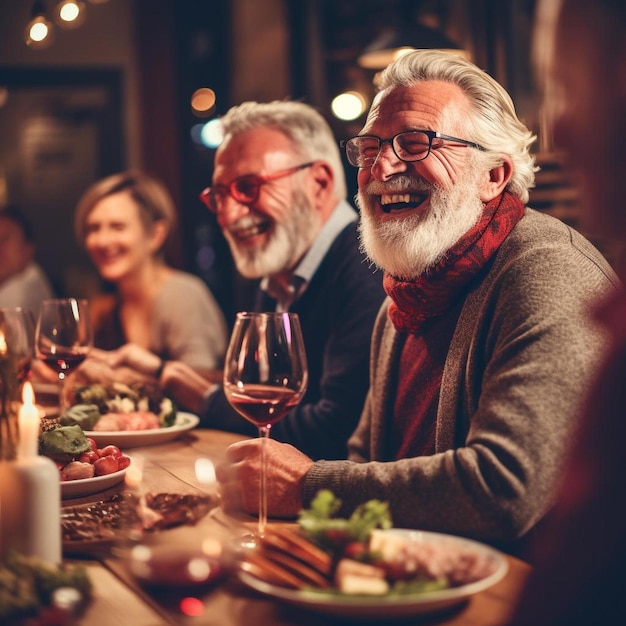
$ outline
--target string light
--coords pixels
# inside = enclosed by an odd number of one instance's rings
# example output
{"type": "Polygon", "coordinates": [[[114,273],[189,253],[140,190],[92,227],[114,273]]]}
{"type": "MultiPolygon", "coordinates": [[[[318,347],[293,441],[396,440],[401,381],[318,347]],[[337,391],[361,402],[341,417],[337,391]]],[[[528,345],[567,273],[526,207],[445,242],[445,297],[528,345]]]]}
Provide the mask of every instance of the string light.
{"type": "Polygon", "coordinates": [[[85,3],[79,0],[63,0],[55,6],[55,20],[57,24],[63,28],[70,29],[78,27],[84,22],[86,15],[86,8],[85,3]]]}
{"type": "Polygon", "coordinates": [[[216,101],[216,94],[211,88],[198,88],[193,94],[191,98],[191,107],[194,114],[198,117],[208,117],[214,112],[216,101]]]}

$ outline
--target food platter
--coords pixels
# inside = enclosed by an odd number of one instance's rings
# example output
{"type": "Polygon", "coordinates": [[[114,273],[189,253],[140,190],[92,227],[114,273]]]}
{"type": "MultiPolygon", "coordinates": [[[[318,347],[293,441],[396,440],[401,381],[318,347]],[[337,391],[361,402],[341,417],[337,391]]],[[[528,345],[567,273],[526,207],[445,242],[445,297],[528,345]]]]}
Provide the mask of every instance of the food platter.
{"type": "Polygon", "coordinates": [[[123,481],[127,468],[115,472],[91,478],[63,481],[61,481],[61,495],[62,499],[76,498],[94,494],[105,490],[118,484],[123,481]]]}
{"type": "Polygon", "coordinates": [[[439,533],[404,529],[392,529],[385,532],[401,534],[413,541],[440,544],[445,541],[449,549],[475,553],[475,555],[489,564],[488,575],[471,583],[446,589],[402,595],[371,596],[357,595],[352,596],[333,592],[291,589],[266,582],[244,571],[239,571],[239,578],[244,585],[260,593],[286,603],[326,615],[364,620],[371,619],[408,617],[447,609],[468,600],[474,595],[491,587],[504,577],[508,569],[508,564],[503,554],[492,548],[481,543],[467,539],[439,533]]]}
{"type": "Polygon", "coordinates": [[[75,555],[90,555],[108,551],[119,537],[120,530],[127,524],[132,524],[136,529],[143,524],[138,516],[140,511],[150,509],[150,515],[146,518],[150,524],[149,532],[161,531],[185,525],[193,526],[212,509],[218,505],[217,498],[201,492],[183,493],[155,493],[149,492],[144,495],[144,505],[148,509],[140,509],[137,505],[137,496],[122,490],[103,500],[81,504],[63,503],[61,515],[61,525],[64,553],[75,555]]]}
{"type": "Polygon", "coordinates": [[[174,424],[170,427],[133,431],[85,431],[85,435],[90,438],[94,439],[99,447],[107,445],[115,445],[123,449],[134,447],[153,445],[163,443],[169,441],[190,430],[197,426],[199,422],[198,416],[185,412],[178,412],[174,424]]]}

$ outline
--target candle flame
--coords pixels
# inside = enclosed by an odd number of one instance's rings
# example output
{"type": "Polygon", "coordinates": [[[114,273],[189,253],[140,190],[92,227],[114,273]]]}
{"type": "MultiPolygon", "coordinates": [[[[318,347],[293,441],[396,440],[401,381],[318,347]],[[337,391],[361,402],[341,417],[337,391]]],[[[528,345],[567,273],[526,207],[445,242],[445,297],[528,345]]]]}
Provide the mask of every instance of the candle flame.
{"type": "Polygon", "coordinates": [[[32,385],[29,381],[26,381],[23,386],[22,397],[23,404],[29,406],[34,406],[34,393],[32,385]]]}
{"type": "Polygon", "coordinates": [[[38,408],[34,404],[34,394],[31,382],[27,381],[23,385],[22,394],[23,403],[19,410],[18,417],[19,430],[18,455],[21,458],[29,458],[36,457],[38,453],[38,442],[40,431],[40,420],[38,408]]]}
{"type": "Polygon", "coordinates": [[[4,334],[0,330],[0,355],[4,356],[5,355],[7,354],[8,350],[8,348],[4,334]]]}

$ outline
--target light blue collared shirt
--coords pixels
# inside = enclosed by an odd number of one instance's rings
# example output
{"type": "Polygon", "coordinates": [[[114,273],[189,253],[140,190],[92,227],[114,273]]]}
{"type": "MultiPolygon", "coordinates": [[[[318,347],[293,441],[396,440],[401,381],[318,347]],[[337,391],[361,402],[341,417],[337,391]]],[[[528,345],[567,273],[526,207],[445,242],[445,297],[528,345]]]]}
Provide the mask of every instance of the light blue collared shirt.
{"type": "Polygon", "coordinates": [[[266,277],[261,281],[260,288],[268,293],[273,297],[277,298],[277,305],[276,309],[278,312],[287,311],[295,299],[300,297],[322,262],[333,242],[349,223],[356,222],[359,216],[346,200],[340,200],[336,206],[329,218],[322,227],[318,235],[309,249],[293,272],[290,281],[290,287],[288,292],[271,280],[271,277],[266,277]]]}

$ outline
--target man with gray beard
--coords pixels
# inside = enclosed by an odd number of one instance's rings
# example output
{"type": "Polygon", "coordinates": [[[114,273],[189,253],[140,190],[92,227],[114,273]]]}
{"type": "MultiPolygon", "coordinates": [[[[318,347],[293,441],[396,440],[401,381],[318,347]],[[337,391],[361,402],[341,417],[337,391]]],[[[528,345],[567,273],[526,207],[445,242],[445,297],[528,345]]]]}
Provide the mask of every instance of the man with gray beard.
{"type": "MultiPolygon", "coordinates": [[[[578,405],[605,342],[588,317],[588,307],[611,291],[617,280],[606,260],[586,239],[562,222],[526,207],[535,169],[530,147],[535,137],[517,117],[511,98],[497,82],[466,59],[439,51],[420,50],[402,56],[383,71],[376,96],[360,135],[343,142],[349,162],[358,169],[361,244],[372,261],[384,270],[384,286],[388,297],[380,311],[372,337],[369,392],[358,427],[350,439],[347,461],[314,461],[290,446],[269,441],[268,514],[283,517],[295,516],[323,488],[332,490],[343,503],[338,515],[349,515],[357,505],[375,497],[389,502],[394,525],[469,536],[520,554],[531,532],[551,508],[565,450],[575,430],[578,405]]],[[[218,472],[225,507],[257,512],[260,448],[257,440],[233,444],[218,472]]]]}
{"type": "MultiPolygon", "coordinates": [[[[310,106],[298,102],[279,101],[266,103],[246,102],[229,110],[220,120],[225,137],[216,152],[212,186],[203,191],[200,198],[215,215],[228,242],[239,274],[246,278],[261,281],[255,309],[261,311],[290,311],[299,314],[307,355],[309,382],[305,396],[271,431],[275,439],[293,444],[313,458],[338,459],[347,456],[347,442],[358,421],[368,388],[369,345],[374,321],[383,299],[382,277],[358,250],[358,215],[346,200],[345,173],[336,140],[324,118],[310,106]]],[[[179,405],[201,415],[201,426],[255,435],[257,429],[230,406],[219,384],[213,384],[179,362],[163,362],[135,346],[127,346],[112,354],[98,355],[114,367],[129,365],[147,375],[158,373],[162,387],[179,405]]],[[[214,381],[222,379],[216,371],[214,381]]]]}

